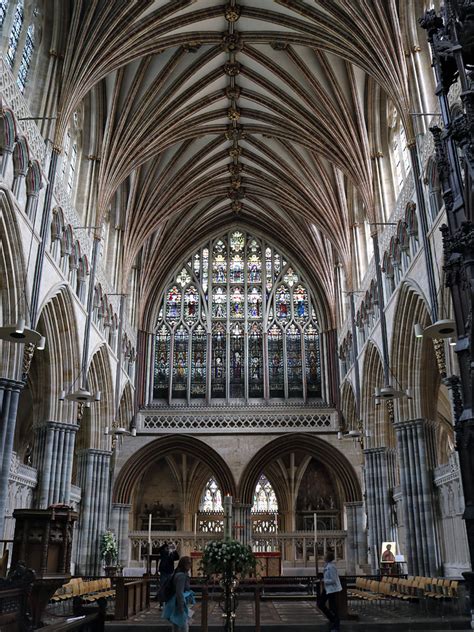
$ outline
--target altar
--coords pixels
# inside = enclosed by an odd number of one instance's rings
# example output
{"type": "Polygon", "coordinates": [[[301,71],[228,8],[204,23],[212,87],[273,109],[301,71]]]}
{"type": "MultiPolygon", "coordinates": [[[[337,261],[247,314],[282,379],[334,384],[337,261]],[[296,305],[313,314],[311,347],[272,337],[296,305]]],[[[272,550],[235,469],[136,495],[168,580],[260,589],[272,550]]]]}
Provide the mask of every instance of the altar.
{"type": "MultiPolygon", "coordinates": [[[[256,577],[281,576],[281,554],[278,550],[277,552],[255,552],[254,554],[257,561],[256,568],[256,577]]],[[[192,577],[202,577],[203,574],[200,568],[201,567],[202,551],[191,551],[192,566],[191,573],[192,577]]]]}

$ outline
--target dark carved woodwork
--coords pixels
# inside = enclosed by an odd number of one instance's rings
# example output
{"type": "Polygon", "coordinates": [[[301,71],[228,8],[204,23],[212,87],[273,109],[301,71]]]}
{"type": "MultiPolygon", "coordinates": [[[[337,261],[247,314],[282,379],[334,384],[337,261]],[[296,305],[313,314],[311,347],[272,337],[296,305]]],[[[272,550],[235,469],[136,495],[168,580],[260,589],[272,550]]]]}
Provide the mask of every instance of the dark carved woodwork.
{"type": "Polygon", "coordinates": [[[12,566],[7,578],[0,578],[0,630],[3,632],[28,632],[33,629],[30,611],[29,602],[30,595],[33,583],[35,579],[35,573],[22,562],[12,566]]]}
{"type": "Polygon", "coordinates": [[[56,590],[70,578],[70,569],[72,548],[73,526],[78,514],[65,505],[51,507],[45,510],[18,509],[14,511],[15,525],[15,532],[13,542],[12,565],[17,565],[21,561],[35,572],[36,578],[32,590],[30,599],[33,622],[35,626],[39,626],[44,608],[56,590]]]}
{"type": "MultiPolygon", "coordinates": [[[[456,351],[458,357],[460,374],[444,381],[452,391],[456,438],[465,500],[465,511],[463,516],[466,526],[471,565],[474,566],[474,414],[473,406],[474,386],[474,222],[474,87],[472,67],[474,60],[474,0],[446,0],[439,16],[434,10],[427,11],[419,24],[427,31],[433,57],[433,65],[438,81],[436,92],[439,99],[444,129],[437,127],[432,128],[440,182],[446,207],[447,225],[441,226],[445,262],[446,284],[451,290],[458,336],[456,351]],[[462,107],[453,117],[447,97],[450,86],[456,79],[460,82],[462,107]]],[[[474,573],[464,573],[470,594],[472,613],[474,622],[474,573]]]]}

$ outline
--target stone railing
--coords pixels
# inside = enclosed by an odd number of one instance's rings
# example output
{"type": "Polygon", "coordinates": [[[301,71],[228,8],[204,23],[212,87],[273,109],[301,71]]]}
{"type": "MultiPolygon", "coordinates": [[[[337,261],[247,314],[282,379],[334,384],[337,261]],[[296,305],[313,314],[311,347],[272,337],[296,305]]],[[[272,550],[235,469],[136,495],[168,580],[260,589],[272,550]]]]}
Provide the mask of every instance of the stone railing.
{"type": "Polygon", "coordinates": [[[338,428],[337,412],[332,409],[313,409],[310,405],[271,407],[267,404],[259,406],[250,406],[243,404],[222,410],[214,406],[190,408],[185,410],[168,407],[167,409],[153,408],[142,409],[137,416],[137,431],[156,434],[173,432],[178,433],[183,432],[206,433],[210,431],[229,432],[245,431],[247,433],[256,433],[272,431],[285,432],[303,431],[318,432],[336,432],[338,428]]]}
{"type": "MultiPolygon", "coordinates": [[[[286,566],[313,568],[315,563],[314,556],[314,533],[307,531],[299,531],[291,533],[267,534],[254,534],[251,541],[252,549],[256,552],[272,552],[281,551],[282,559],[286,566]]],[[[182,532],[151,532],[152,547],[154,551],[166,541],[175,543],[180,555],[186,555],[193,551],[203,551],[208,542],[221,538],[215,534],[209,534],[182,532]]],[[[337,562],[343,562],[347,557],[346,551],[347,531],[327,531],[318,533],[317,538],[318,560],[322,560],[328,550],[334,551],[337,562]]],[[[130,551],[130,562],[140,562],[148,552],[149,543],[147,531],[133,531],[129,533],[130,551]]]]}

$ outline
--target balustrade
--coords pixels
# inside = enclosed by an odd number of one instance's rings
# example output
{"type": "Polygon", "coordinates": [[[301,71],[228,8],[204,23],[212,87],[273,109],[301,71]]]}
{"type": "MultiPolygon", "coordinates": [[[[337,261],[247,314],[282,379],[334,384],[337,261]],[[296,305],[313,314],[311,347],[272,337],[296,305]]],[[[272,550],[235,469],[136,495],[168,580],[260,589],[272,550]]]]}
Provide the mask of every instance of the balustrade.
{"type": "MultiPolygon", "coordinates": [[[[314,568],[315,563],[314,554],[314,532],[308,531],[296,531],[291,533],[283,533],[253,534],[251,542],[252,549],[257,553],[281,552],[282,564],[287,567],[295,567],[314,568]]],[[[221,536],[213,532],[203,533],[199,532],[195,535],[188,532],[155,532],[151,532],[152,551],[157,552],[159,546],[166,541],[173,541],[176,545],[180,555],[188,555],[193,551],[203,551],[207,543],[221,536]]],[[[347,556],[346,548],[347,531],[330,531],[318,532],[317,541],[318,560],[322,561],[327,551],[332,550],[341,569],[345,567],[347,556]]],[[[129,555],[129,565],[143,561],[149,550],[148,531],[134,531],[129,533],[130,550],[129,555]]]]}

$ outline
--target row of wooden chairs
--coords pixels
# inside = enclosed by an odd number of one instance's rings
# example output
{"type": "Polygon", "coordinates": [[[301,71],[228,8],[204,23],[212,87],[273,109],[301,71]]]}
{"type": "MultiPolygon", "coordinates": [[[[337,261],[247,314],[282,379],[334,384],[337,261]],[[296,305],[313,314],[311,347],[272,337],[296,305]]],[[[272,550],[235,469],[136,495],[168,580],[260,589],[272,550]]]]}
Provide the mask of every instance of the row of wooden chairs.
{"type": "Polygon", "coordinates": [[[58,589],[54,594],[51,600],[54,603],[65,601],[76,597],[80,597],[87,602],[93,602],[103,597],[107,599],[115,596],[115,591],[112,587],[110,578],[102,578],[95,580],[85,580],[81,577],[77,578],[72,578],[69,582],[58,589]]]}
{"type": "Polygon", "coordinates": [[[457,601],[459,582],[455,580],[437,578],[419,577],[398,578],[387,576],[383,576],[380,581],[357,577],[355,589],[348,591],[348,596],[368,602],[390,600],[399,600],[412,603],[418,603],[420,599],[442,601],[457,601]]]}

